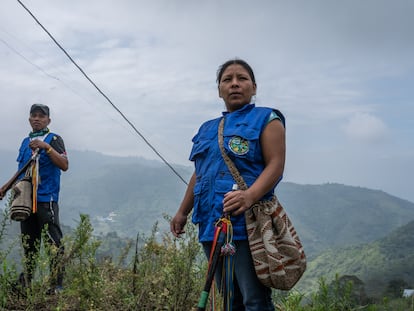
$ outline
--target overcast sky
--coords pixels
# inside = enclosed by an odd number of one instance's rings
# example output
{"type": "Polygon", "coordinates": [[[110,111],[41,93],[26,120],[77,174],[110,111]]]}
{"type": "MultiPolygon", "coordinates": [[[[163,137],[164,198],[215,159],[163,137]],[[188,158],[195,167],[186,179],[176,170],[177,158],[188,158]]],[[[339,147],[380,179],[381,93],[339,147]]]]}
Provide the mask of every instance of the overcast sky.
{"type": "MultiPolygon", "coordinates": [[[[220,115],[225,106],[217,94],[216,72],[219,65],[231,58],[241,58],[249,62],[255,71],[258,87],[256,105],[279,108],[287,118],[287,156],[284,180],[304,184],[334,182],[380,190],[414,202],[413,180],[414,164],[414,0],[282,1],[211,0],[207,1],[185,0],[75,0],[67,1],[45,0],[21,0],[96,84],[134,125],[143,136],[171,163],[189,165],[188,157],[193,136],[202,122],[220,115]]],[[[0,14],[0,91],[2,112],[0,149],[17,151],[21,141],[29,132],[28,111],[31,103],[40,102],[50,106],[52,123],[49,127],[63,137],[70,156],[70,150],[92,150],[112,155],[158,158],[155,154],[96,89],[86,79],[28,13],[16,0],[2,0],[0,14]]]]}

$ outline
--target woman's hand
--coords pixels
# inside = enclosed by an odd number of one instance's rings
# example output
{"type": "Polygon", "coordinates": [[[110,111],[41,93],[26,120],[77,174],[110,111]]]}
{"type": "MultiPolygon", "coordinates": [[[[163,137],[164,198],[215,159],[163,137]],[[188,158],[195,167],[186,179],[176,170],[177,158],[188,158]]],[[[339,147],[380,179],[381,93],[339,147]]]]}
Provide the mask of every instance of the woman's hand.
{"type": "Polygon", "coordinates": [[[175,237],[180,237],[181,234],[185,233],[184,226],[186,225],[188,216],[193,207],[194,201],[194,196],[193,192],[196,179],[196,175],[197,174],[193,173],[188,185],[182,202],[176,214],[170,223],[170,230],[175,237]]]}
{"type": "Polygon", "coordinates": [[[253,184],[246,190],[242,191],[243,190],[230,191],[224,195],[223,204],[223,213],[230,213],[235,216],[241,214],[250,208],[255,203],[259,200],[277,184],[283,174],[285,158],[285,130],[281,122],[277,120],[272,120],[265,128],[260,138],[263,156],[265,163],[265,168],[253,184]]]}
{"type": "Polygon", "coordinates": [[[231,191],[225,194],[223,201],[223,212],[228,213],[235,216],[239,215],[243,213],[247,210],[255,203],[253,199],[248,190],[242,191],[244,190],[237,190],[235,191],[231,191]]]}
{"type": "Polygon", "coordinates": [[[187,221],[187,216],[179,212],[177,212],[177,213],[171,221],[170,224],[170,230],[175,237],[180,237],[181,234],[185,233],[184,226],[186,225],[187,221]]]}

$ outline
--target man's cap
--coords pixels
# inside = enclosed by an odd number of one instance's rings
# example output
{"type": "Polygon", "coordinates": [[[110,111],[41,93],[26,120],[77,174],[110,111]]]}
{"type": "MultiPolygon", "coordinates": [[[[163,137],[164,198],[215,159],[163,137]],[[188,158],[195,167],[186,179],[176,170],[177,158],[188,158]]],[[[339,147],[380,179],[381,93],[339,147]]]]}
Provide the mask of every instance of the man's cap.
{"type": "Polygon", "coordinates": [[[34,113],[35,111],[39,111],[48,116],[50,115],[49,111],[49,107],[45,105],[37,103],[36,103],[32,105],[30,110],[30,114],[34,113]]]}

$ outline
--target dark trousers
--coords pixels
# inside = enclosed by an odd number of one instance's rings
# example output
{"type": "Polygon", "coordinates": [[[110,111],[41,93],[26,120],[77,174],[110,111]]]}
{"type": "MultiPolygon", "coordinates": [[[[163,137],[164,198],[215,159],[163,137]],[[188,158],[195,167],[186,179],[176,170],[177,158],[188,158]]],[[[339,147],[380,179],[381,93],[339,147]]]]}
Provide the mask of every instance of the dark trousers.
{"type": "MultiPolygon", "coordinates": [[[[274,311],[275,309],[271,298],[272,290],[264,286],[257,278],[248,242],[246,239],[241,241],[234,241],[236,248],[236,252],[234,255],[234,294],[232,308],[233,311],[274,311]]],[[[218,265],[215,275],[216,283],[219,290],[221,289],[221,283],[223,271],[223,265],[218,265]]],[[[207,258],[209,258],[211,250],[212,242],[203,242],[202,245],[207,258]]]]}
{"type": "Polygon", "coordinates": [[[56,252],[52,252],[51,263],[50,269],[51,275],[51,286],[62,286],[63,278],[63,264],[62,260],[64,252],[64,248],[61,242],[62,236],[59,220],[59,208],[57,202],[37,202],[37,212],[33,214],[26,220],[21,223],[22,240],[25,257],[25,265],[26,271],[25,275],[26,283],[30,283],[32,279],[34,271],[36,267],[36,262],[41,242],[42,232],[47,226],[47,230],[44,236],[51,247],[56,247],[56,252]]]}

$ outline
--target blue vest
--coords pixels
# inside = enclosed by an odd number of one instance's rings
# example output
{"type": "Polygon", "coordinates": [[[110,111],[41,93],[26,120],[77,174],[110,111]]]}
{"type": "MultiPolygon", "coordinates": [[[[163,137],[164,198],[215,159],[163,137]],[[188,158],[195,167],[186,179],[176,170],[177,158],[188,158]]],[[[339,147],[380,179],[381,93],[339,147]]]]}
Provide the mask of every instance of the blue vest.
{"type": "MultiPolygon", "coordinates": [[[[37,198],[38,202],[48,202],[53,201],[58,202],[59,197],[60,185],[60,179],[61,171],[50,159],[45,150],[40,150],[39,155],[39,183],[38,187],[37,198]]],[[[17,160],[18,164],[18,168],[21,169],[27,161],[29,161],[32,155],[32,150],[29,146],[30,138],[26,137],[22,142],[19,150],[19,154],[17,160]]],[[[50,144],[51,140],[56,135],[50,132],[44,140],[44,142],[50,144]]]]}
{"type": "MultiPolygon", "coordinates": [[[[231,191],[235,182],[222,157],[218,143],[218,125],[222,117],[205,122],[193,139],[193,147],[189,159],[195,163],[196,182],[194,188],[194,201],[192,222],[199,225],[199,242],[212,241],[214,236],[214,224],[222,215],[224,193],[231,191]]],[[[224,147],[228,155],[235,164],[248,186],[252,185],[264,169],[265,165],[260,144],[260,136],[268,122],[272,109],[263,107],[257,107],[253,104],[249,104],[238,110],[230,113],[223,113],[225,120],[223,133],[224,139],[224,147]]],[[[247,235],[244,214],[231,217],[234,240],[247,240],[247,235]]],[[[262,199],[268,199],[272,196],[274,189],[270,190],[262,199]]]]}

